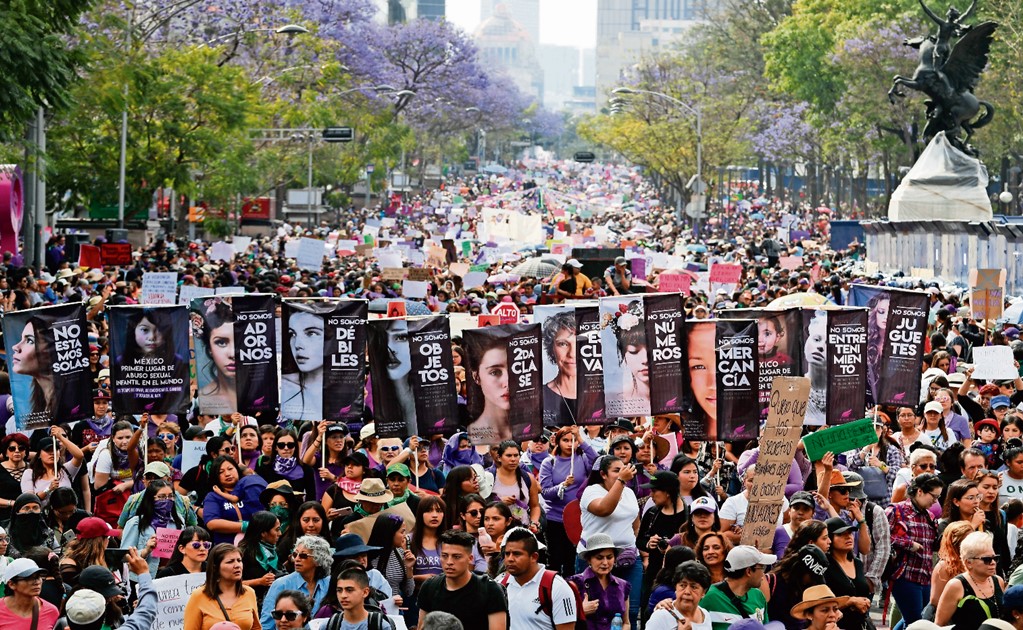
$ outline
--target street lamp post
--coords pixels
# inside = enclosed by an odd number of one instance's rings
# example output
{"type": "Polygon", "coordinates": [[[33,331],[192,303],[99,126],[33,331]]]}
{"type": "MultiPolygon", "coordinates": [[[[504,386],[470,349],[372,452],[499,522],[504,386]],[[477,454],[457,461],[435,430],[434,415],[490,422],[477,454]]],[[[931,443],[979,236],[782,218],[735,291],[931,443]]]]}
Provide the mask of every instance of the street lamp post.
{"type": "MultiPolygon", "coordinates": [[[[693,187],[694,193],[703,198],[704,190],[702,179],[702,110],[697,106],[690,105],[676,98],[662,92],[626,87],[622,86],[612,90],[612,94],[625,96],[630,95],[647,95],[660,97],[674,104],[695,118],[697,140],[697,150],[696,181],[693,187]]],[[[699,215],[694,220],[694,225],[699,226],[699,215]]],[[[701,213],[702,208],[696,208],[697,216],[701,213]]]]}

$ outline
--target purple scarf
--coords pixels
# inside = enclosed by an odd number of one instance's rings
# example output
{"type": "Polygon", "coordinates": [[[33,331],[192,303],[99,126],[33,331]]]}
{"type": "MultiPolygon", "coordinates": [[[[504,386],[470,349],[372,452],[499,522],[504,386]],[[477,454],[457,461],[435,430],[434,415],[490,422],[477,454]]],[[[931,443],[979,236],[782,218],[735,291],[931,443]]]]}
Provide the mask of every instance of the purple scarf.
{"type": "Polygon", "coordinates": [[[304,475],[303,469],[297,465],[298,461],[296,457],[286,458],[275,456],[273,466],[274,472],[284,478],[291,480],[296,480],[301,479],[304,475]]]}

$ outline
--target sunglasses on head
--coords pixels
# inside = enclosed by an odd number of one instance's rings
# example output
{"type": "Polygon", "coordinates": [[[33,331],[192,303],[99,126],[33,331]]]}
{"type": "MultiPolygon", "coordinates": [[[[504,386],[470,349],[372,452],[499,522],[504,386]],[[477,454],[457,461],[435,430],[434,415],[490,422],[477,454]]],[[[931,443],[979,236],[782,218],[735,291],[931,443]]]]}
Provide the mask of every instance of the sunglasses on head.
{"type": "Polygon", "coordinates": [[[296,621],[302,613],[299,611],[294,610],[284,611],[278,610],[274,610],[271,614],[273,619],[278,621],[285,619],[290,622],[296,621]]]}
{"type": "Polygon", "coordinates": [[[195,550],[199,550],[200,548],[208,550],[212,547],[212,543],[208,541],[193,541],[188,544],[195,550]]]}
{"type": "Polygon", "coordinates": [[[402,446],[398,445],[394,445],[392,446],[382,446],[381,445],[380,450],[386,452],[395,452],[400,450],[402,446]]]}

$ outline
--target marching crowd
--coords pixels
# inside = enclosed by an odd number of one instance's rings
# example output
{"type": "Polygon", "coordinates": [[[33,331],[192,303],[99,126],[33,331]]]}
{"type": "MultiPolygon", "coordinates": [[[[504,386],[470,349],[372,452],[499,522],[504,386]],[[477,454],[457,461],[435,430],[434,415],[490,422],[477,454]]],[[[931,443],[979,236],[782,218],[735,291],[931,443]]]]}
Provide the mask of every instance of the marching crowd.
{"type": "MultiPolygon", "coordinates": [[[[283,225],[276,237],[257,239],[232,261],[213,261],[209,243],[160,240],[137,250],[132,268],[84,269],[68,261],[59,235],[48,246],[46,270],[38,274],[6,255],[0,281],[5,312],[62,302],[88,302],[94,414],[87,420],[22,432],[16,424],[6,372],[0,377],[0,570],[0,628],[13,630],[157,628],[157,579],[205,573],[205,584],[187,596],[183,630],[343,630],[412,627],[427,629],[569,629],[873,628],[878,607],[900,628],[1023,628],[1023,551],[1017,551],[1023,519],[1023,379],[987,383],[972,378],[972,347],[986,343],[1006,345],[1023,361],[1023,344],[1010,324],[986,331],[970,317],[959,289],[945,285],[916,286],[930,293],[930,334],[921,374],[921,400],[900,407],[868,409],[878,440],[872,446],[810,460],[802,443],[797,447],[770,555],[741,542],[759,455],[757,441],[722,444],[690,439],[677,415],[616,419],[603,426],[552,427],[530,443],[472,444],[468,434],[378,437],[370,409],[362,425],[203,413],[196,403],[188,414],[130,416],[111,409],[106,306],[137,303],[145,271],[177,271],[182,285],[228,287],[293,297],[401,298],[401,286],[385,283],[380,268],[365,253],[329,259],[320,272],[300,269],[284,255],[285,241],[302,229],[283,225]],[[184,467],[184,452],[199,448],[199,465],[184,467]]],[[[787,294],[808,293],[844,305],[851,281],[914,287],[914,281],[866,273],[858,244],[837,253],[826,246],[827,219],[814,208],[764,200],[727,204],[699,234],[684,233],[637,172],[611,167],[564,165],[502,178],[468,179],[412,200],[391,214],[390,234],[414,242],[444,234],[433,209],[453,203],[546,207],[550,232],[628,239],[699,265],[715,259],[744,264],[745,275],[733,293],[694,292],[684,303],[687,316],[702,320],[721,308],[760,307],[787,294]],[[799,256],[801,268],[781,268],[781,256],[799,256]],[[781,237],[795,230],[805,232],[805,241],[781,237]]],[[[618,262],[603,275],[582,279],[574,262],[541,277],[514,277],[503,254],[485,259],[477,247],[464,260],[488,264],[491,281],[467,290],[450,268],[436,267],[424,303],[431,312],[484,314],[504,300],[517,303],[525,314],[538,302],[656,288],[657,272],[636,279],[618,262]]],[[[354,210],[333,236],[360,238],[381,213],[354,210]]],[[[453,357],[461,388],[467,375],[457,337],[453,357]]],[[[460,230],[471,231],[476,220],[466,211],[460,230]]]]}

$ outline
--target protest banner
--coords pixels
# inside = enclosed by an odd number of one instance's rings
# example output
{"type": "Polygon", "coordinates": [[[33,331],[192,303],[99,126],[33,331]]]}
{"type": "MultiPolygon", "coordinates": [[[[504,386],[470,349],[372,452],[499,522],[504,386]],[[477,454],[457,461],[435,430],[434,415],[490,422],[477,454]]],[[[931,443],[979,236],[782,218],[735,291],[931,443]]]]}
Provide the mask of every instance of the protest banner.
{"type": "Polygon", "coordinates": [[[206,581],[206,572],[185,574],[153,580],[153,586],[158,595],[157,612],[151,630],[184,630],[184,609],[191,595],[194,591],[203,587],[206,581]]]}
{"type": "Polygon", "coordinates": [[[156,536],[157,542],[156,546],[151,553],[151,557],[162,558],[170,558],[175,548],[178,539],[181,533],[180,529],[173,529],[159,526],[156,530],[156,536]]]}
{"type": "Polygon", "coordinates": [[[363,300],[292,300],[283,300],[281,329],[289,343],[283,345],[281,359],[281,412],[283,417],[293,420],[321,420],[349,422],[362,420],[366,369],[365,365],[366,323],[369,304],[363,300]]]}
{"type": "Polygon", "coordinates": [[[100,247],[82,243],[79,247],[79,253],[78,266],[90,269],[95,268],[100,268],[104,265],[100,247]]]}
{"type": "Polygon", "coordinates": [[[716,322],[691,320],[685,322],[684,328],[686,337],[685,348],[688,369],[684,371],[685,391],[688,392],[686,404],[687,412],[682,415],[684,435],[695,440],[717,441],[717,406],[715,400],[716,378],[715,374],[716,356],[716,339],[717,331],[716,322]]]}
{"type": "Polygon", "coordinates": [[[651,414],[676,414],[684,410],[684,396],[682,390],[684,351],[684,323],[685,315],[682,305],[682,297],[678,294],[659,294],[644,295],[644,302],[646,314],[645,323],[648,358],[648,378],[650,386],[650,400],[651,414]]]}
{"type": "Polygon", "coordinates": [[[576,424],[585,425],[604,425],[608,420],[605,408],[603,378],[603,359],[601,343],[600,316],[598,306],[577,306],[575,310],[576,348],[576,383],[576,424]]]}
{"type": "Polygon", "coordinates": [[[229,243],[219,241],[212,244],[209,257],[211,261],[221,261],[230,262],[233,258],[235,254],[234,247],[229,243]]]}
{"type": "Polygon", "coordinates": [[[100,243],[100,249],[101,259],[103,266],[127,266],[133,264],[132,251],[132,246],[128,243],[100,243]]]}
{"type": "Polygon", "coordinates": [[[2,321],[7,364],[14,407],[15,421],[19,431],[47,426],[56,422],[69,422],[92,416],[92,377],[89,369],[88,340],[85,305],[78,303],[6,312],[2,321]]]}
{"type": "Polygon", "coordinates": [[[649,358],[647,350],[646,317],[644,302],[642,296],[634,296],[601,298],[599,302],[604,388],[604,399],[607,415],[611,417],[635,417],[651,415],[651,399],[649,371],[649,358]]]}
{"type": "Polygon", "coordinates": [[[721,284],[732,285],[737,284],[741,281],[743,273],[743,268],[741,264],[713,263],[710,268],[709,282],[713,284],[721,284]]]}
{"type": "Polygon", "coordinates": [[[180,285],[177,304],[188,306],[194,298],[198,298],[211,296],[215,294],[215,290],[212,288],[196,286],[197,285],[180,285]]]}
{"type": "Polygon", "coordinates": [[[146,272],[142,278],[142,285],[139,303],[146,305],[176,305],[177,281],[177,272],[146,272]]]}
{"type": "Polygon", "coordinates": [[[981,320],[993,320],[1001,317],[1004,306],[1006,269],[972,269],[969,274],[970,296],[970,305],[973,319],[981,320]]]}
{"type": "Polygon", "coordinates": [[[1009,346],[978,346],[973,348],[973,365],[974,371],[971,378],[977,380],[991,381],[1000,380],[1015,380],[1019,375],[1014,363],[1015,361],[1013,351],[1009,346]]]}
{"type": "Polygon", "coordinates": [[[877,442],[877,437],[871,418],[863,418],[837,426],[831,426],[812,432],[802,438],[809,461],[819,461],[828,451],[837,454],[871,445],[877,442]]]}
{"type": "Polygon", "coordinates": [[[694,389],[693,393],[699,402],[714,398],[714,405],[706,404],[713,408],[717,426],[717,439],[722,441],[747,440],[756,437],[760,415],[758,380],[757,319],[735,319],[716,321],[715,340],[715,360],[712,371],[713,381],[707,382],[713,387],[712,391],[704,391],[704,375],[694,375],[691,380],[694,389]]]}
{"type": "Polygon", "coordinates": [[[867,313],[866,309],[849,309],[828,312],[827,354],[828,372],[827,395],[827,425],[832,426],[843,424],[852,421],[865,409],[866,377],[867,313]]]}
{"type": "Polygon", "coordinates": [[[297,266],[301,269],[307,269],[311,271],[318,271],[322,268],[325,251],[324,244],[322,240],[305,237],[302,237],[299,241],[298,249],[295,257],[297,266]]]}
{"type": "Polygon", "coordinates": [[[923,359],[929,307],[929,297],[926,293],[855,284],[850,287],[850,305],[868,307],[867,344],[866,350],[867,372],[866,398],[868,403],[897,405],[919,400],[920,381],[919,368],[923,359]]]}
{"type": "Polygon", "coordinates": [[[661,274],[658,278],[658,291],[668,293],[680,293],[688,296],[690,293],[690,289],[692,278],[689,274],[681,273],[679,274],[661,274]]]}
{"type": "Polygon", "coordinates": [[[191,306],[191,324],[195,349],[199,406],[202,413],[214,415],[228,415],[237,411],[249,416],[278,411],[277,328],[275,324],[275,300],[273,295],[252,294],[193,299],[191,306]]]}
{"type": "Polygon", "coordinates": [[[107,309],[110,332],[110,351],[111,389],[113,406],[119,413],[184,414],[190,405],[190,388],[188,338],[189,315],[187,307],[174,305],[154,307],[130,306],[114,306],[107,309]]]}
{"type": "Polygon", "coordinates": [[[539,324],[503,324],[482,329],[468,330],[463,333],[467,363],[467,409],[469,417],[468,430],[471,441],[476,444],[497,444],[509,438],[518,442],[534,439],[542,432],[543,407],[541,363],[541,330],[539,324]]]}
{"type": "Polygon", "coordinates": [[[723,319],[757,318],[758,387],[759,393],[760,417],[762,421],[767,419],[772,383],[776,377],[802,375],[801,353],[802,349],[802,321],[800,308],[782,310],[728,309],[720,311],[719,316],[723,319]]]}
{"type": "Polygon", "coordinates": [[[408,344],[410,349],[418,435],[451,434],[458,428],[459,416],[451,345],[452,341],[449,323],[444,316],[415,318],[408,322],[408,344]]]}
{"type": "Polygon", "coordinates": [[[771,552],[778,521],[785,497],[785,486],[789,476],[802,428],[803,421],[810,390],[809,378],[801,377],[777,377],[773,379],[769,397],[770,402],[766,424],[760,436],[760,446],[752,484],[749,494],[749,503],[742,530],[740,544],[753,546],[767,553],[771,552]]]}

